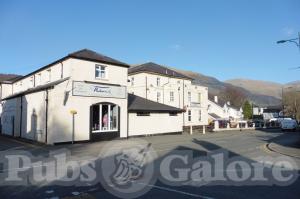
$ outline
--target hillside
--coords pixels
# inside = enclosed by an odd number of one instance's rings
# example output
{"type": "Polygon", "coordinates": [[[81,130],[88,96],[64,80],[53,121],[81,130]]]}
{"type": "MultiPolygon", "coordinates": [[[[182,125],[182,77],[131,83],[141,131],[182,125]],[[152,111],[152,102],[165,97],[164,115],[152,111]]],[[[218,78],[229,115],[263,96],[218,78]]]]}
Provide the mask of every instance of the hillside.
{"type": "Polygon", "coordinates": [[[281,104],[280,95],[281,94],[279,91],[281,88],[278,90],[280,84],[265,83],[266,86],[260,86],[259,82],[255,85],[260,88],[262,88],[258,91],[256,91],[253,86],[249,86],[249,91],[245,84],[243,84],[239,85],[239,86],[225,82],[220,81],[217,79],[213,77],[190,71],[180,70],[175,68],[171,68],[181,73],[194,79],[194,83],[196,83],[205,86],[209,88],[209,94],[212,95],[218,95],[221,99],[222,97],[222,93],[223,93],[229,88],[234,89],[242,93],[246,96],[248,100],[249,100],[255,104],[261,106],[270,106],[277,105],[281,104]]]}
{"type": "Polygon", "coordinates": [[[249,91],[254,94],[260,95],[264,95],[271,96],[276,98],[281,99],[283,85],[278,83],[271,82],[265,81],[256,80],[244,79],[231,79],[224,82],[231,84],[235,86],[241,87],[249,91]]]}

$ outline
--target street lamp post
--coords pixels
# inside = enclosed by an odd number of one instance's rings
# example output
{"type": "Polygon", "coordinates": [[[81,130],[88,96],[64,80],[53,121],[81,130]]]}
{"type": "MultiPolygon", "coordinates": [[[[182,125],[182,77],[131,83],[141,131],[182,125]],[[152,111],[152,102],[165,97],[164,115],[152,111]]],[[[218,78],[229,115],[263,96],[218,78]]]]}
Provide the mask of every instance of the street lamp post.
{"type": "Polygon", "coordinates": [[[283,43],[290,42],[296,44],[296,45],[298,48],[300,52],[300,32],[298,32],[298,38],[291,39],[285,40],[281,40],[277,41],[277,44],[282,44],[283,43]]]}

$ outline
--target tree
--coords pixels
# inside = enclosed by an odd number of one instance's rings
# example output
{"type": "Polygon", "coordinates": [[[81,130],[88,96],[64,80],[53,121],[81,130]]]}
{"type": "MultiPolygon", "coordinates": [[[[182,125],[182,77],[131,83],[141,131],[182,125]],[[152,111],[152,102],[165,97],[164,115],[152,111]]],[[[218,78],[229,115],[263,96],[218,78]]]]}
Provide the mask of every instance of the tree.
{"type": "Polygon", "coordinates": [[[285,92],[284,95],[283,99],[284,111],[285,116],[293,117],[297,119],[298,121],[300,118],[300,93],[295,90],[290,90],[292,91],[285,92]]]}
{"type": "Polygon", "coordinates": [[[248,100],[247,99],[243,105],[243,110],[244,118],[247,119],[251,119],[252,117],[252,107],[248,100]]]}
{"type": "Polygon", "coordinates": [[[245,94],[241,89],[234,87],[230,85],[227,85],[225,89],[225,90],[220,93],[221,98],[226,101],[229,101],[233,106],[240,107],[243,105],[246,99],[246,95],[245,94]]]}

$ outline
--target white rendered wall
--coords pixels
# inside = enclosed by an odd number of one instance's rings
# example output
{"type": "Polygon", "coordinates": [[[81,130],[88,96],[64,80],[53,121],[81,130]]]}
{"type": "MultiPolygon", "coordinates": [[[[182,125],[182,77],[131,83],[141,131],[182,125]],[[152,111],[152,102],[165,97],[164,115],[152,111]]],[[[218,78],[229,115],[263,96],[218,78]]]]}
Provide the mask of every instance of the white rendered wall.
{"type": "Polygon", "coordinates": [[[136,113],[129,113],[129,136],[145,135],[152,134],[171,133],[178,132],[182,132],[182,125],[183,127],[182,118],[182,114],[178,114],[177,116],[170,116],[169,113],[151,113],[150,116],[139,116],[138,117],[136,113]]]}

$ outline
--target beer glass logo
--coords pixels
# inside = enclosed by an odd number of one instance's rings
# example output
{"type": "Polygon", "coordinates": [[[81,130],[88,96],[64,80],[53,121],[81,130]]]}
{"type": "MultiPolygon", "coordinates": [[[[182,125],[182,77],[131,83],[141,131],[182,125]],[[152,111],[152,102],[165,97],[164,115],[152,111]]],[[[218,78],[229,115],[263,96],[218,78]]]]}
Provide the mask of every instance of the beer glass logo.
{"type": "Polygon", "coordinates": [[[148,143],[141,139],[134,139],[134,141],[128,140],[121,143],[109,144],[105,147],[101,154],[101,169],[100,173],[101,177],[101,183],[106,189],[108,191],[114,195],[123,198],[134,198],[142,195],[149,191],[156,180],[156,176],[154,176],[154,162],[157,156],[150,143],[148,143]]]}

